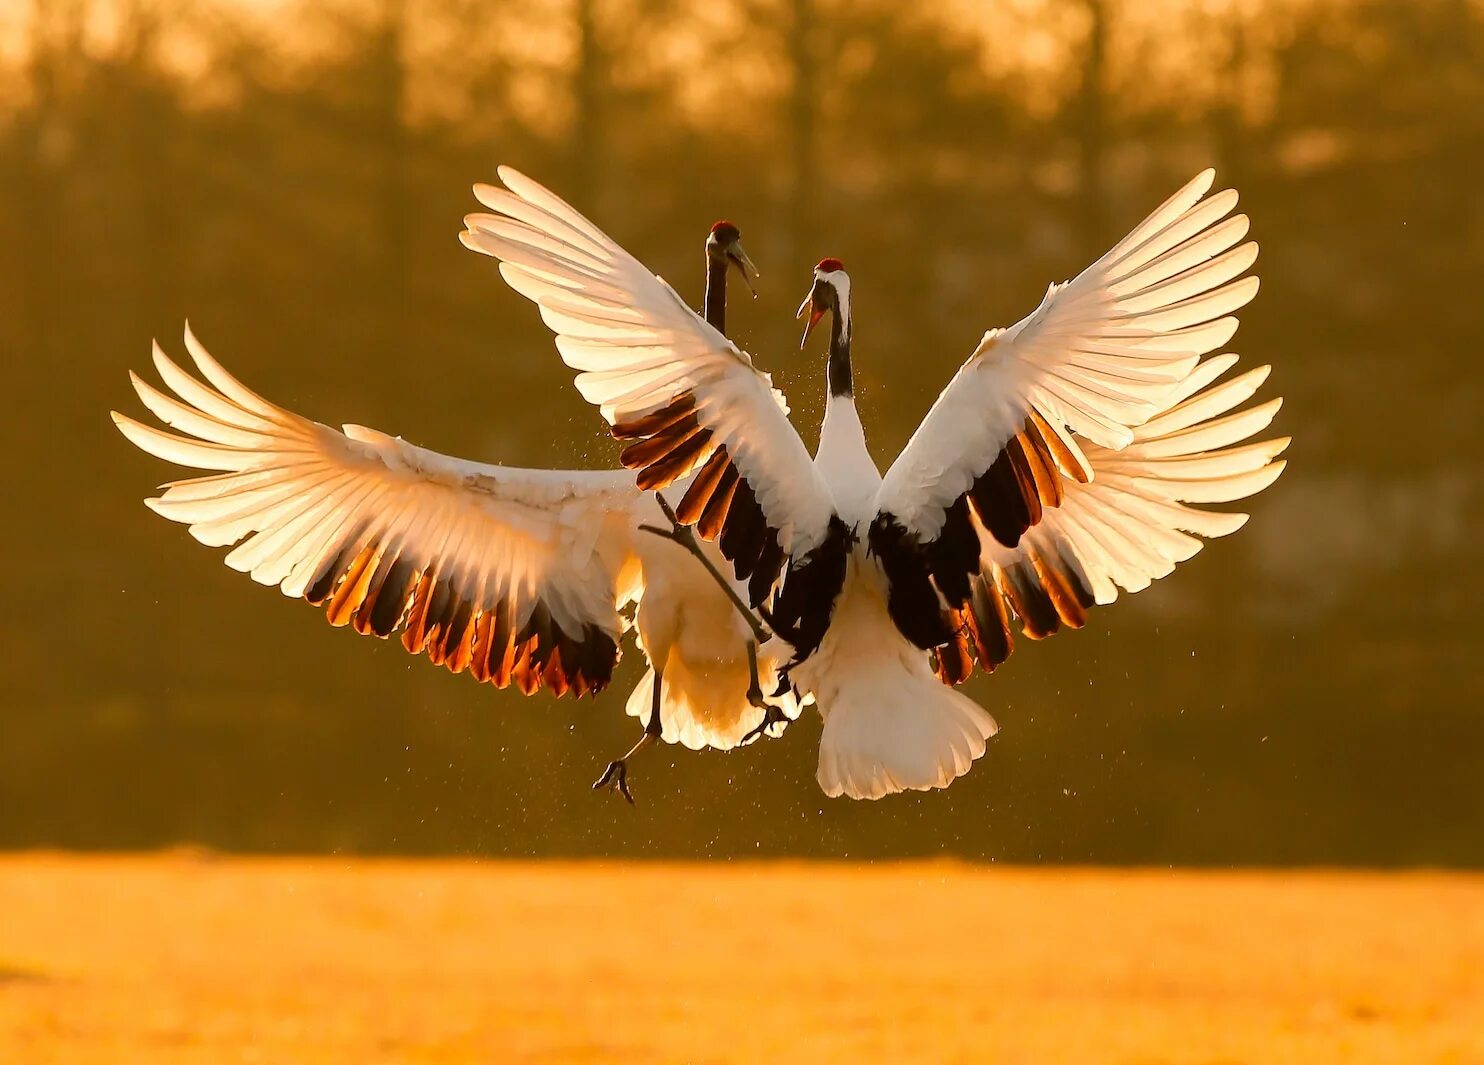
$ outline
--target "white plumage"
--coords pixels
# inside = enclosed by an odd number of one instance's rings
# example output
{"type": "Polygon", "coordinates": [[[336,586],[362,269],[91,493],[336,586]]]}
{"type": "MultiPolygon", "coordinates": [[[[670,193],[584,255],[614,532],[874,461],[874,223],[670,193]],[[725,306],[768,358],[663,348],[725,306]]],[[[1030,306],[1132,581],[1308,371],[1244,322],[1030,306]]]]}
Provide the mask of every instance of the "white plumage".
{"type": "MultiPolygon", "coordinates": [[[[1076,279],[1050,288],[1039,307],[1014,327],[987,331],[883,478],[870,458],[850,387],[850,280],[838,260],[821,261],[806,306],[812,324],[831,314],[830,395],[818,453],[811,460],[769,375],[582,215],[530,179],[501,167],[502,187],[475,188],[489,212],[468,216],[464,244],[500,259],[502,277],[537,305],[580,389],[611,425],[632,473],[517,470],[455,460],[358,426],[340,433],[269,404],[234,380],[187,334],[187,347],[207,383],[196,382],[156,350],[156,368],[178,399],[134,379],[144,404],[180,436],[116,415],[121,430],[140,447],[167,460],[223,473],[172,484],[151,506],[210,545],[236,544],[227,563],[291,594],[326,604],[330,621],[385,636],[400,626],[408,649],[502,685],[588,692],[607,682],[632,600],[639,644],[664,677],[660,707],[664,739],[694,747],[732,747],[766,720],[747,692],[749,627],[707,573],[677,544],[639,531],[666,522],[650,491],[665,490],[682,523],[696,526],[715,565],[731,564],[733,590],[763,612],[776,635],[761,648],[758,673],[789,719],[812,700],[824,719],[817,779],[828,794],[864,798],[947,785],[982,755],[996,722],[952,685],[1001,663],[1013,648],[1012,620],[1029,639],[1085,623],[1087,609],[1146,586],[1246,519],[1193,507],[1243,498],[1273,483],[1287,439],[1244,444],[1272,421],[1280,400],[1237,411],[1266,378],[1266,367],[1222,381],[1237,356],[1211,354],[1236,332],[1235,312],[1256,294],[1256,252],[1231,190],[1208,196],[1214,173],[1201,173],[1076,279]]],[[[629,698],[628,713],[642,718],[653,704],[653,669],[629,698]]]]}
{"type": "Polygon", "coordinates": [[[796,651],[789,678],[825,717],[818,778],[827,793],[872,798],[895,791],[945,786],[982,753],[995,722],[952,688],[977,663],[991,670],[1010,652],[1012,618],[1031,639],[1084,623],[1087,608],[1144,587],[1199,550],[1198,536],[1224,535],[1245,520],[1187,506],[1250,496],[1278,477],[1285,440],[1235,447],[1270,422],[1277,402],[1221,418],[1253,392],[1265,371],[1213,386],[1236,357],[1202,358],[1229,341],[1259,282],[1246,274],[1258,255],[1231,190],[1209,195],[1215,172],[1199,174],[1073,281],[1051,286],[1039,307],[1014,327],[988,330],[883,479],[871,460],[850,390],[850,284],[837,259],[816,267],[810,325],[832,311],[830,399],[813,470],[801,470],[803,446],[783,415],[786,408],[751,358],[700,323],[668,288],[562,201],[508,168],[499,171],[508,189],[480,191],[496,214],[470,216],[466,245],[499,258],[508,281],[538,304],[582,390],[626,440],[642,486],[660,486],[698,469],[679,516],[716,541],[796,651]]]}
{"type": "Polygon", "coordinates": [[[613,426],[635,421],[662,408],[682,393],[693,396],[700,424],[729,452],[740,474],[757,487],[763,511],[787,516],[786,553],[807,553],[823,539],[830,513],[828,488],[817,479],[807,451],[790,426],[785,399],[747,355],[693,311],[670,287],[559,198],[508,166],[497,170],[508,189],[479,184],[475,195],[496,214],[469,214],[461,240],[472,249],[501,259],[500,274],[517,291],[537,304],[565,363],[579,372],[574,380],[579,391],[613,426]]]}
{"type": "MultiPolygon", "coordinates": [[[[338,552],[366,550],[385,560],[401,559],[432,581],[443,581],[482,611],[504,602],[514,629],[524,626],[538,602],[544,602],[558,625],[574,634],[594,625],[615,639],[622,628],[616,606],[619,575],[632,550],[631,526],[645,499],[622,474],[512,469],[450,458],[361,426],[346,426],[342,433],[268,403],[234,379],[207,352],[187,328],[185,346],[208,385],[191,378],[155,346],[153,358],[161,377],[181,398],[174,399],[131,374],[139,398],[161,421],[191,436],[171,434],[115,413],[119,429],[141,449],[181,465],[227,472],[173,483],[147,505],[166,518],[188,524],[191,535],[211,547],[240,543],[225,558],[227,565],[300,598],[338,552]]],[[[341,610],[331,621],[348,624],[352,616],[341,610]]]]}
{"type": "MultiPolygon", "coordinates": [[[[634,601],[636,633],[651,660],[664,668],[663,739],[693,747],[731,748],[763,719],[747,699],[746,628],[710,576],[679,546],[638,531],[639,524],[666,522],[652,495],[637,490],[628,471],[536,471],[454,459],[358,425],[338,431],[275,406],[241,384],[212,358],[187,328],[185,345],[205,383],[182,370],[155,346],[154,365],[173,396],[130,374],[141,400],[161,421],[187,435],[166,432],[116,412],[112,417],[124,435],[143,450],[172,462],[219,473],[170,483],[148,506],[211,547],[237,544],[224,561],[258,582],[325,606],[331,624],[385,637],[400,628],[407,650],[495,685],[582,695],[606,686],[627,621],[618,610],[634,601]]],[[[759,665],[764,683],[776,684],[778,662],[765,656],[759,665]]],[[[647,709],[654,684],[652,670],[637,687],[647,709]]],[[[781,704],[788,717],[798,717],[798,705],[790,694],[781,704]]]]}
{"type": "MultiPolygon", "coordinates": [[[[1132,441],[1131,428],[1154,414],[1175,386],[1191,372],[1198,358],[1232,338],[1237,320],[1223,316],[1247,303],[1257,291],[1257,277],[1238,278],[1255,260],[1258,248],[1252,241],[1228,251],[1248,230],[1243,215],[1213,229],[1203,228],[1230,211],[1237,198],[1233,191],[1202,201],[1215,176],[1208,169],[1177,193],[1113,249],[1069,283],[1051,286],[1037,310],[1010,328],[990,330],[942,394],[884,478],[877,504],[926,536],[937,533],[945,507],[965,491],[1034,410],[1055,428],[1066,427],[1092,443],[1117,450],[1132,441]]],[[[1081,454],[1076,440],[1062,435],[1074,457],[1081,454]]]]}

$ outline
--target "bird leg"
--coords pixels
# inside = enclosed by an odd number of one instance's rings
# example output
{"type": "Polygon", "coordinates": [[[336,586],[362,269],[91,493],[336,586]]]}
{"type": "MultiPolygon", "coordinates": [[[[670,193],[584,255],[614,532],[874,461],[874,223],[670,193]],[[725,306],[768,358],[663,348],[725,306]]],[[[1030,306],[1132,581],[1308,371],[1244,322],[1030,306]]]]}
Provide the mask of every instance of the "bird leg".
{"type": "Polygon", "coordinates": [[[660,493],[656,492],[655,497],[662,511],[671,524],[671,528],[667,529],[641,523],[640,529],[673,542],[684,548],[700,562],[727,597],[749,628],[755,644],[765,643],[771,635],[766,627],[748,607],[728,581],[703,552],[692,528],[681,524],[672,508],[660,493]]]}
{"type": "Polygon", "coordinates": [[[656,668],[650,717],[640,738],[629,751],[620,758],[610,761],[600,778],[592,784],[593,790],[608,789],[619,793],[632,807],[635,803],[627,781],[627,761],[662,736],[661,702],[663,681],[661,672],[656,668]]]}
{"type": "MultiPolygon", "coordinates": [[[[746,745],[765,733],[772,726],[779,723],[786,723],[791,719],[776,705],[767,701],[761,686],[758,667],[756,643],[749,640],[747,649],[749,663],[750,683],[747,695],[750,704],[764,711],[763,717],[758,724],[741,738],[739,745],[746,745]]],[[[782,687],[773,694],[778,697],[787,687],[782,687]]]]}
{"type": "Polygon", "coordinates": [[[747,649],[749,672],[749,685],[747,696],[751,705],[767,710],[770,706],[766,699],[761,686],[756,643],[750,640],[747,645],[747,649]]]}
{"type": "Polygon", "coordinates": [[[760,735],[771,725],[789,720],[781,710],[767,701],[761,687],[757,653],[757,647],[771,636],[768,629],[748,607],[735,590],[702,550],[692,528],[680,523],[673,509],[660,493],[655,492],[656,501],[671,524],[670,530],[646,524],[638,526],[642,530],[669,540],[684,548],[698,560],[725,594],[751,631],[752,637],[747,643],[747,650],[750,679],[747,697],[752,705],[764,710],[764,717],[760,725],[749,732],[741,742],[745,744],[760,735]]]}

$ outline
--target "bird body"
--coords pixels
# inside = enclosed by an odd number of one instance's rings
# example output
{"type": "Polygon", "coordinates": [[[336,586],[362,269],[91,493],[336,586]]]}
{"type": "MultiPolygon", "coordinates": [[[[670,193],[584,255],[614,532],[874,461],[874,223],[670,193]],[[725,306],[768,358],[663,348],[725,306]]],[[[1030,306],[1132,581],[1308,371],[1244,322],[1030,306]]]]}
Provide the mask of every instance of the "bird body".
{"type": "MultiPolygon", "coordinates": [[[[652,665],[626,701],[626,713],[642,721],[650,713],[657,670],[663,678],[661,701],[662,739],[696,750],[706,747],[729,751],[760,723],[762,711],[748,699],[750,675],[746,646],[753,635],[735,607],[704,568],[681,546],[657,536],[643,536],[636,545],[644,589],[635,614],[636,641],[652,665]]],[[[778,686],[778,669],[785,660],[766,647],[759,655],[758,666],[763,689],[772,691],[778,686]]],[[[778,695],[779,708],[790,720],[799,717],[799,703],[791,690],[778,695]]],[[[702,548],[720,570],[727,566],[717,547],[703,542],[702,548]]],[[[663,523],[664,519],[656,507],[649,523],[663,523]]],[[[745,587],[733,581],[735,591],[745,596],[745,587]]]]}
{"type": "MultiPolygon", "coordinates": [[[[625,704],[627,714],[643,722],[658,707],[662,740],[692,748],[732,749],[759,726],[763,712],[749,696],[752,666],[749,661],[750,628],[715,579],[685,548],[667,538],[641,536],[637,549],[642,568],[643,593],[634,615],[636,641],[650,665],[625,704]]],[[[719,332],[725,333],[728,267],[735,265],[744,281],[755,268],[740,249],[738,228],[728,220],[715,223],[706,241],[707,267],[703,306],[703,319],[719,332]]],[[[783,663],[767,651],[755,658],[760,681],[769,691],[778,687],[778,669],[783,663]]],[[[780,711],[789,720],[797,719],[801,710],[793,691],[785,690],[775,698],[780,711]]],[[[725,581],[726,562],[717,546],[701,540],[697,545],[725,581]]],[[[666,519],[654,501],[648,524],[659,527],[666,519]]],[[[734,594],[745,598],[746,588],[731,580],[734,594]]],[[[688,477],[675,486],[682,493],[690,486],[688,477]]]]}
{"type": "Polygon", "coordinates": [[[827,795],[874,799],[895,791],[943,787],[968,769],[997,730],[994,720],[971,700],[939,681],[929,664],[929,656],[905,638],[889,615],[887,576],[862,534],[876,513],[882,475],[871,456],[854,399],[851,366],[852,325],[849,280],[838,260],[823,260],[815,275],[829,287],[817,300],[818,284],[800,308],[800,316],[814,309],[808,328],[832,311],[829,361],[826,368],[828,396],[814,465],[830,491],[836,513],[850,531],[850,553],[826,633],[816,649],[790,670],[790,680],[818,706],[824,721],[816,778],[827,795]]]}
{"type": "Polygon", "coordinates": [[[860,543],[855,544],[828,631],[816,651],[790,671],[791,681],[819,707],[823,722],[816,779],[827,795],[874,799],[893,792],[945,787],[985,752],[985,741],[998,730],[995,721],[968,697],[941,682],[930,667],[929,656],[902,636],[887,611],[885,578],[879,564],[860,543]]]}

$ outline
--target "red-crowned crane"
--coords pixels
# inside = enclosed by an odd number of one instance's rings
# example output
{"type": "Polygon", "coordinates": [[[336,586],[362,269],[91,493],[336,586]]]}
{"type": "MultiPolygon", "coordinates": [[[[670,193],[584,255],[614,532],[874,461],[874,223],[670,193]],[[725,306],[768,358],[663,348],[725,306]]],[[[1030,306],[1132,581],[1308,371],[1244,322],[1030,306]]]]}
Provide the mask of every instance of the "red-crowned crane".
{"type": "Polygon", "coordinates": [[[1249,497],[1277,479],[1287,438],[1242,444],[1271,423],[1278,399],[1232,414],[1263,382],[1266,366],[1218,384],[1237,356],[1209,354],[1227,343],[1259,282],[1246,274],[1258,255],[1233,190],[1210,195],[1214,172],[1199,174],[1072,282],[1051,286],[1037,309],[1013,327],[987,331],[883,478],[870,457],[852,397],[850,280],[838,259],[821,260],[800,314],[831,319],[827,409],[817,455],[812,458],[788,420],[785,400],[751,358],[687,308],[671,289],[560,198],[511,169],[499,170],[508,193],[486,201],[501,217],[472,219],[465,244],[499,258],[504,279],[537,304],[582,395],[601,409],[645,489],[680,483],[676,518],[716,544],[777,636],[763,657],[782,662],[791,690],[815,701],[824,719],[817,778],[825,793],[862,798],[945,786],[968,770],[997,728],[991,716],[954,689],[975,663],[991,671],[1011,652],[1013,619],[1032,640],[1084,622],[1089,609],[1145,587],[1200,550],[1201,539],[1234,532],[1246,517],[1190,507],[1249,497]]]}
{"type": "MultiPolygon", "coordinates": [[[[628,472],[517,469],[454,459],[359,425],[335,430],[272,404],[240,383],[210,356],[187,327],[184,343],[201,377],[189,375],[155,346],[152,359],[168,393],[130,374],[141,401],[173,434],[115,412],[112,418],[126,437],[148,453],[178,464],[218,472],[171,483],[146,505],[210,546],[238,545],[224,559],[230,567],[325,609],[331,624],[386,638],[400,628],[406,650],[498,686],[581,696],[606,687],[618,657],[625,603],[637,602],[633,625],[651,666],[628,700],[627,712],[646,721],[645,738],[725,749],[800,713],[792,692],[780,692],[766,721],[760,691],[748,683],[755,635],[726,592],[682,545],[642,532],[642,526],[674,531],[658,500],[628,472]]],[[[717,336],[724,327],[727,269],[756,273],[731,222],[717,222],[706,239],[705,314],[717,336]]],[[[514,199],[507,191],[479,185],[475,193],[495,207],[509,209],[514,199]]],[[[763,657],[757,678],[771,690],[779,684],[777,659],[763,657]]],[[[631,801],[620,758],[604,776],[631,801]]],[[[471,216],[471,224],[503,225],[495,216],[471,216]]],[[[725,565],[716,547],[703,545],[714,565],[725,565]]]]}

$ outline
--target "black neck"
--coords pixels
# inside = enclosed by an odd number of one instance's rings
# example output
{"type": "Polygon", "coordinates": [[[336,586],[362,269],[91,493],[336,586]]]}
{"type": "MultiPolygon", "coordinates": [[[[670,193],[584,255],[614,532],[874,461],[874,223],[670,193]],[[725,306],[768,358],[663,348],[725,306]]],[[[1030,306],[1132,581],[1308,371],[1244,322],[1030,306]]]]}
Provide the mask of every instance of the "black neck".
{"type": "Polygon", "coordinates": [[[703,310],[704,318],[708,323],[724,335],[726,331],[726,301],[727,263],[724,257],[712,254],[708,248],[707,257],[706,280],[703,310]]]}
{"type": "Polygon", "coordinates": [[[831,315],[831,328],[830,349],[827,375],[829,391],[832,396],[851,396],[853,392],[852,373],[850,351],[850,333],[848,317],[843,316],[841,309],[837,307],[835,313],[831,315]]]}

